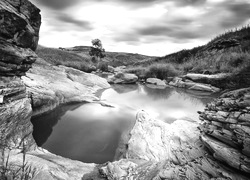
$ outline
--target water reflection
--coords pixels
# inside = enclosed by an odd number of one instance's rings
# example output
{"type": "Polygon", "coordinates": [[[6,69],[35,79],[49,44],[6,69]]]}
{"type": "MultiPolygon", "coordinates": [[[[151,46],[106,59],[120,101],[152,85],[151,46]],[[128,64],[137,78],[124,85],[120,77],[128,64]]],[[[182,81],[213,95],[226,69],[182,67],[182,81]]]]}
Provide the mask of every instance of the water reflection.
{"type": "Polygon", "coordinates": [[[91,103],[87,104],[84,104],[75,109],[70,108],[66,112],[62,113],[64,107],[59,108],[55,111],[41,117],[37,117],[32,120],[34,127],[34,131],[33,135],[38,145],[46,149],[55,154],[89,163],[103,163],[108,161],[112,161],[122,133],[133,126],[133,122],[136,112],[128,108],[124,107],[121,111],[121,107],[109,108],[111,107],[104,107],[96,103],[91,103]]]}
{"type": "Polygon", "coordinates": [[[157,119],[160,119],[168,123],[171,123],[177,119],[189,119],[198,120],[198,116],[197,111],[203,110],[206,104],[218,95],[212,95],[208,93],[201,92],[195,91],[188,91],[181,89],[177,89],[170,87],[163,89],[158,89],[143,85],[140,84],[135,86],[131,85],[127,87],[123,85],[117,85],[113,88],[107,90],[102,93],[101,99],[117,104],[120,104],[128,106],[136,110],[140,109],[144,109],[157,119]]]}
{"type": "Polygon", "coordinates": [[[48,114],[40,117],[36,117],[32,118],[34,129],[33,135],[38,145],[50,151],[55,154],[85,162],[103,163],[108,161],[112,161],[121,138],[122,133],[128,131],[133,125],[136,113],[140,109],[144,109],[156,118],[162,120],[167,123],[171,123],[177,119],[198,120],[198,116],[197,111],[203,110],[206,103],[211,101],[213,96],[206,94],[202,94],[191,91],[185,91],[173,88],[157,89],[149,87],[140,84],[138,85],[115,85],[111,88],[106,90],[101,94],[100,98],[116,105],[113,107],[106,107],[96,103],[92,103],[63,106],[48,114]]]}

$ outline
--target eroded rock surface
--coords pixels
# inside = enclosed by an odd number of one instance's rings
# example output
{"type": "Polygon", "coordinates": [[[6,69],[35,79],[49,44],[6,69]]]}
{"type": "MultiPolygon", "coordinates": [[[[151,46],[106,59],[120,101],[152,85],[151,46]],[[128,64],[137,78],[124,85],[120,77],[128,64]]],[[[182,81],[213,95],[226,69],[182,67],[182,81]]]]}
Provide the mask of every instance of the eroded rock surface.
{"type": "Polygon", "coordinates": [[[40,10],[28,1],[26,0],[5,0],[0,2],[0,134],[1,150],[8,148],[10,149],[15,148],[19,148],[24,145],[30,147],[34,142],[33,138],[31,138],[32,126],[29,120],[32,112],[30,101],[26,92],[26,88],[20,77],[22,75],[30,68],[32,63],[37,59],[37,55],[30,49],[36,49],[37,46],[39,29],[41,22],[40,10]]]}
{"type": "Polygon", "coordinates": [[[224,168],[224,166],[215,160],[214,157],[209,154],[199,137],[200,131],[197,129],[198,125],[196,122],[191,122],[182,120],[178,120],[171,124],[168,124],[163,121],[152,119],[146,112],[142,111],[137,114],[136,123],[130,134],[131,136],[127,144],[127,150],[123,155],[121,160],[113,163],[108,163],[103,167],[99,169],[102,176],[110,180],[119,179],[139,179],[143,180],[160,179],[174,179],[178,180],[183,179],[204,179],[248,179],[247,177],[238,173],[234,170],[229,168],[224,168]]]}
{"type": "Polygon", "coordinates": [[[112,84],[132,84],[137,82],[138,78],[135,74],[128,73],[124,73],[121,72],[117,73],[111,77],[108,78],[108,82],[112,84]]]}
{"type": "MultiPolygon", "coordinates": [[[[96,180],[101,179],[98,172],[97,165],[92,163],[85,163],[78,161],[76,161],[58,156],[49,152],[45,150],[39,149],[34,150],[36,151],[29,151],[26,155],[26,162],[27,162],[29,166],[31,166],[33,170],[35,170],[34,180],[69,180],[81,180],[84,175],[86,176],[91,173],[91,177],[95,179],[96,180]]],[[[22,164],[23,159],[22,154],[14,152],[13,151],[10,157],[10,162],[18,165],[22,164]]]]}
{"type": "Polygon", "coordinates": [[[71,102],[77,102],[97,100],[94,94],[98,89],[106,88],[110,87],[106,80],[98,76],[93,74],[87,73],[71,68],[63,66],[52,66],[43,60],[39,58],[30,70],[26,74],[26,76],[23,76],[22,79],[27,87],[27,90],[30,95],[32,101],[33,115],[37,115],[51,110],[58,106],[59,104],[71,102]]]}
{"type": "Polygon", "coordinates": [[[161,86],[165,87],[166,85],[167,84],[163,81],[159,79],[155,78],[148,78],[146,81],[146,83],[155,85],[160,86],[161,86]]]}
{"type": "Polygon", "coordinates": [[[185,78],[181,78],[177,77],[173,79],[169,84],[169,85],[180,88],[184,88],[189,90],[193,90],[209,92],[219,92],[220,90],[220,89],[209,84],[200,83],[189,80],[185,78]]]}
{"type": "Polygon", "coordinates": [[[204,122],[199,126],[202,132],[201,139],[205,144],[212,152],[214,157],[219,160],[234,168],[246,173],[249,173],[250,178],[250,88],[247,88],[234,91],[224,94],[218,99],[214,101],[207,105],[205,111],[200,113],[200,119],[204,122]]]}

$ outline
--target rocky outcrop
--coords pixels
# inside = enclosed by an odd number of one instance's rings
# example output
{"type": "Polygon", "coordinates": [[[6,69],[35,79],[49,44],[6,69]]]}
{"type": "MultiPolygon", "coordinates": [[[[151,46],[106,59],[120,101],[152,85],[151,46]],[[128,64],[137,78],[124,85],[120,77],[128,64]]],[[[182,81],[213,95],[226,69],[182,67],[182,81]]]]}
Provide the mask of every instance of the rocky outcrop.
{"type": "Polygon", "coordinates": [[[41,22],[40,10],[27,0],[5,0],[0,2],[0,172],[1,170],[0,179],[14,179],[12,174],[15,174],[15,179],[19,179],[21,173],[20,168],[21,167],[30,174],[27,168],[31,168],[32,172],[35,171],[33,180],[50,179],[60,179],[71,180],[80,179],[84,175],[90,174],[96,171],[95,164],[86,164],[54,155],[44,150],[39,150],[32,136],[33,127],[30,121],[30,117],[47,111],[62,103],[84,101],[96,99],[93,94],[97,89],[109,87],[107,81],[94,75],[84,73],[80,71],[62,66],[58,67],[52,66],[37,57],[34,51],[37,46],[39,29],[41,22]],[[31,68],[32,62],[34,66],[31,68]]]}
{"type": "Polygon", "coordinates": [[[197,129],[198,125],[196,122],[191,122],[183,120],[178,120],[171,124],[168,124],[160,120],[152,119],[146,112],[142,111],[137,114],[135,125],[130,133],[130,137],[127,144],[127,150],[121,157],[120,161],[106,163],[99,171],[101,175],[109,180],[120,179],[140,179],[144,180],[159,179],[171,179],[175,180],[186,179],[190,180],[197,179],[248,179],[247,177],[230,168],[224,168],[223,165],[216,161],[207,151],[201,140],[199,138],[199,130],[197,129]]]}
{"type": "Polygon", "coordinates": [[[112,76],[107,79],[109,83],[114,84],[132,84],[137,82],[138,78],[135,74],[125,73],[119,72],[112,76]]]}
{"type": "MultiPolygon", "coordinates": [[[[98,172],[97,165],[92,163],[85,163],[78,161],[76,161],[58,156],[49,152],[45,150],[39,149],[36,150],[27,152],[26,157],[26,161],[28,166],[32,167],[31,172],[33,172],[34,170],[33,180],[44,180],[42,179],[51,180],[81,180],[82,178],[84,176],[90,176],[94,179],[96,180],[101,179],[99,176],[98,172]]],[[[23,158],[22,154],[12,151],[11,155],[9,160],[12,165],[18,165],[22,164],[23,158]]],[[[89,179],[87,178],[83,178],[84,179],[89,179]]]]}
{"type": "Polygon", "coordinates": [[[209,84],[199,83],[189,80],[183,77],[184,78],[175,77],[170,83],[169,81],[169,85],[180,88],[184,88],[189,90],[193,90],[209,92],[216,93],[214,92],[219,92],[220,90],[220,89],[209,84]]]}
{"type": "Polygon", "coordinates": [[[31,147],[34,142],[33,138],[31,138],[32,126],[29,120],[32,112],[30,101],[26,92],[26,88],[23,82],[21,81],[20,76],[25,74],[25,73],[31,66],[31,65],[37,58],[36,54],[31,49],[35,50],[37,46],[39,29],[41,22],[40,10],[28,1],[26,0],[6,0],[0,2],[0,74],[0,142],[1,150],[15,148],[19,148],[22,146],[31,147]]]}
{"type": "Polygon", "coordinates": [[[164,88],[166,85],[167,84],[163,81],[159,79],[155,78],[148,78],[147,80],[146,78],[146,83],[155,85],[159,86],[163,86],[164,88]]]}
{"type": "Polygon", "coordinates": [[[35,50],[37,46],[39,37],[39,32],[41,21],[41,19],[40,10],[27,0],[6,0],[0,2],[0,37],[6,42],[10,42],[8,43],[14,44],[21,48],[30,48],[33,50],[35,50]]]}
{"type": "Polygon", "coordinates": [[[27,90],[30,96],[33,110],[33,115],[38,115],[51,110],[58,106],[60,104],[72,102],[78,102],[98,100],[94,95],[94,94],[98,89],[111,87],[106,80],[96,75],[87,73],[71,68],[63,66],[52,66],[43,60],[39,58],[30,70],[22,78],[27,88],[27,90]]]}
{"type": "Polygon", "coordinates": [[[207,105],[205,111],[200,113],[200,118],[202,121],[200,128],[202,133],[201,138],[204,143],[211,151],[214,157],[218,160],[223,162],[232,167],[250,175],[250,88],[247,88],[234,91],[224,94],[218,99],[211,103],[207,105]]]}

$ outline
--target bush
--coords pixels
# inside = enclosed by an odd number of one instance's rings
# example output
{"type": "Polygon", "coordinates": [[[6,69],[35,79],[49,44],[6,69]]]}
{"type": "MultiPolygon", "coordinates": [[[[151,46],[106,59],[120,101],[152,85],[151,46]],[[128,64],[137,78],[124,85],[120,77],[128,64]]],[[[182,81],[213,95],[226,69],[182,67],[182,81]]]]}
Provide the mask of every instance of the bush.
{"type": "Polygon", "coordinates": [[[136,67],[130,68],[124,71],[127,73],[131,73],[134,74],[140,78],[140,79],[144,79],[145,77],[146,72],[146,68],[145,67],[141,67],[140,66],[136,67]]]}
{"type": "Polygon", "coordinates": [[[104,72],[108,72],[108,63],[106,62],[100,62],[97,67],[97,69],[99,69],[104,72]]]}
{"type": "Polygon", "coordinates": [[[151,78],[166,79],[167,77],[171,77],[176,76],[180,73],[172,64],[156,64],[149,66],[147,70],[146,71],[146,75],[145,73],[146,78],[150,78],[151,76],[151,78]]]}

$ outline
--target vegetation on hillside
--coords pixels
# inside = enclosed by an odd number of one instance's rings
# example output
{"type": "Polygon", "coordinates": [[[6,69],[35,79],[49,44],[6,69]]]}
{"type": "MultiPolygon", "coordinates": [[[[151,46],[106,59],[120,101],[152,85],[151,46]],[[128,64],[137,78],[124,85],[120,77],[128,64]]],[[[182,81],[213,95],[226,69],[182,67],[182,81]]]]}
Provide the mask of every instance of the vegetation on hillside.
{"type": "Polygon", "coordinates": [[[67,51],[61,50],[54,48],[48,48],[39,46],[36,52],[40,58],[44,59],[47,62],[53,65],[62,65],[75,68],[85,72],[90,72],[95,69],[93,66],[91,61],[90,58],[85,58],[74,53],[67,51]]]}
{"type": "Polygon", "coordinates": [[[104,58],[106,56],[105,53],[105,49],[103,48],[101,40],[97,39],[94,39],[90,42],[92,42],[92,46],[89,51],[89,55],[93,58],[91,58],[93,63],[97,62],[100,62],[102,58],[104,58]]]}
{"type": "MultiPolygon", "coordinates": [[[[184,50],[161,57],[145,60],[139,62],[135,62],[133,66],[127,71],[132,72],[138,74],[142,74],[143,71],[144,76],[146,76],[146,72],[150,70],[152,66],[156,65],[163,68],[165,65],[168,69],[170,63],[172,66],[170,71],[177,72],[180,74],[185,74],[190,72],[199,73],[208,72],[212,74],[215,73],[230,73],[239,74],[247,71],[246,69],[250,70],[250,26],[245,26],[244,28],[232,30],[218,36],[213,39],[205,45],[201,46],[188,50],[184,50]]],[[[170,76],[165,76],[164,80],[165,79],[170,76]]]]}
{"type": "MultiPolygon", "coordinates": [[[[90,72],[94,70],[95,70],[95,68],[96,64],[91,61],[91,57],[89,54],[89,52],[91,48],[90,46],[76,46],[72,48],[58,48],[60,49],[52,48],[41,47],[40,45],[36,51],[37,55],[42,58],[49,63],[53,65],[63,65],[81,70],[85,72],[90,72]]],[[[146,59],[151,59],[156,57],[152,57],[138,54],[119,52],[105,52],[106,56],[102,59],[101,64],[96,68],[102,67],[103,69],[105,64],[107,70],[107,64],[114,67],[121,66],[126,65],[124,66],[132,65],[136,62],[142,61],[146,59]]]]}

